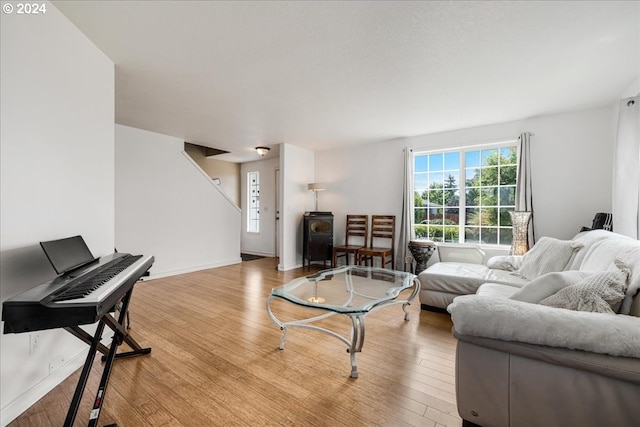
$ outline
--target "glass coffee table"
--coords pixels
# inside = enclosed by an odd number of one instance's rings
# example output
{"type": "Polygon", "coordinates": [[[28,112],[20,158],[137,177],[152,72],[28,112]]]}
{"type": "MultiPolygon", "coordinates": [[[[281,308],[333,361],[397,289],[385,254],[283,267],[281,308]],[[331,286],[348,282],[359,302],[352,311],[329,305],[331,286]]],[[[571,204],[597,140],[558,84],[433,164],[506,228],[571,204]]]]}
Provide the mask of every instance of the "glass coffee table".
{"type": "Polygon", "coordinates": [[[273,289],[266,303],[267,312],[272,320],[283,332],[279,347],[283,351],[289,328],[295,327],[315,330],[337,338],[348,346],[347,350],[351,358],[351,378],[358,378],[358,373],[354,354],[361,351],[365,335],[364,319],[367,314],[382,308],[402,304],[405,321],[410,317],[406,307],[418,295],[420,284],[416,276],[410,273],[372,267],[352,266],[345,266],[338,268],[325,270],[311,276],[298,278],[285,285],[273,289]],[[271,311],[271,302],[276,298],[311,309],[325,311],[325,313],[304,319],[282,322],[271,311]],[[310,324],[337,314],[347,315],[352,321],[351,338],[347,339],[334,331],[310,324]],[[398,299],[401,292],[413,288],[407,299],[398,299]]]}

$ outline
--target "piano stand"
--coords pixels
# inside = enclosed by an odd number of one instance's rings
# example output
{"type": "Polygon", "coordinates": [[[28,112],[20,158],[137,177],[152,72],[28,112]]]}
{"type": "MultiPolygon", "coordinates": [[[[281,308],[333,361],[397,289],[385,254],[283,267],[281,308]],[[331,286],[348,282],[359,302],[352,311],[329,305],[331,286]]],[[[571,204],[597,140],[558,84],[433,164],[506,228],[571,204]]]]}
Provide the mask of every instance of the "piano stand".
{"type": "Polygon", "coordinates": [[[95,356],[98,351],[103,354],[102,361],[106,362],[90,416],[88,426],[93,427],[97,426],[98,420],[106,392],[113,363],[115,359],[142,355],[151,353],[151,348],[142,348],[130,335],[125,325],[128,308],[133,290],[133,285],[122,299],[117,322],[115,318],[116,313],[112,314],[108,312],[103,315],[99,322],[95,333],[93,337],[77,326],[65,327],[66,330],[91,346],[79,379],[63,427],[72,427],[94,362],[95,356]],[[115,332],[111,344],[108,348],[99,341],[106,325],[115,332]],[[118,346],[124,342],[134,350],[117,354],[118,346]]]}

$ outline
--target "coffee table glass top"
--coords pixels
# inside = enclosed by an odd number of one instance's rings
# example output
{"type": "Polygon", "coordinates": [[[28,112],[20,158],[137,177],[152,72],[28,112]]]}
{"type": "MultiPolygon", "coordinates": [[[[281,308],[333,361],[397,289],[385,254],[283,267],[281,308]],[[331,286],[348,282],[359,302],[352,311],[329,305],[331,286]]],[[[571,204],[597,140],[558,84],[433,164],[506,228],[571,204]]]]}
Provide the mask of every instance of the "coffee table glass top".
{"type": "Polygon", "coordinates": [[[414,286],[414,275],[410,273],[373,267],[353,266],[345,266],[340,268],[325,270],[311,276],[298,278],[287,284],[273,289],[271,295],[285,299],[298,305],[342,313],[362,313],[367,312],[380,305],[394,300],[400,292],[414,286]]]}

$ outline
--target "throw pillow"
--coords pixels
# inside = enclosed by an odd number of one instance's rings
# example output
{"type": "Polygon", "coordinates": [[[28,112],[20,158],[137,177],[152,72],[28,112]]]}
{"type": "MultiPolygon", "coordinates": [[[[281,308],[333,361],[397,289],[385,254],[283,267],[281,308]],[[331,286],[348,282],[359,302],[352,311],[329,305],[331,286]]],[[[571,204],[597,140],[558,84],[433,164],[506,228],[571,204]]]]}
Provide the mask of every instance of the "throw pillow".
{"type": "Polygon", "coordinates": [[[564,288],[552,295],[540,301],[539,304],[558,308],[563,308],[580,311],[586,311],[615,314],[619,308],[621,303],[625,296],[625,292],[627,287],[628,268],[616,262],[615,267],[603,272],[599,272],[589,276],[577,283],[564,288]]]}
{"type": "Polygon", "coordinates": [[[545,274],[528,283],[510,296],[511,299],[530,303],[537,303],[543,299],[552,295],[564,288],[579,282],[593,273],[570,270],[572,271],[553,272],[545,274]]]}
{"type": "Polygon", "coordinates": [[[491,258],[487,261],[487,266],[490,268],[503,270],[510,271],[514,271],[521,267],[522,261],[522,256],[514,255],[510,255],[508,256],[495,256],[491,258]]]}
{"type": "Polygon", "coordinates": [[[525,279],[532,280],[544,274],[551,272],[563,271],[570,261],[576,250],[582,247],[582,244],[571,240],[565,241],[549,237],[543,237],[523,256],[522,265],[518,271],[518,274],[525,279]]]}

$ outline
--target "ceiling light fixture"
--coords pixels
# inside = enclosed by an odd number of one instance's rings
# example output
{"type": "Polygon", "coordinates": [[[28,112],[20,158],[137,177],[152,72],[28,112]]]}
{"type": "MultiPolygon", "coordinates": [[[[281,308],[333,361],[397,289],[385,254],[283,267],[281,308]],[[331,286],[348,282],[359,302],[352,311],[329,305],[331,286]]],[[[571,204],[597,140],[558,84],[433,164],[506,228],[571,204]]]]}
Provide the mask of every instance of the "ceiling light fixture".
{"type": "Polygon", "coordinates": [[[255,149],[260,156],[264,157],[270,150],[270,148],[269,147],[261,146],[257,146],[259,147],[255,147],[255,149]]]}

